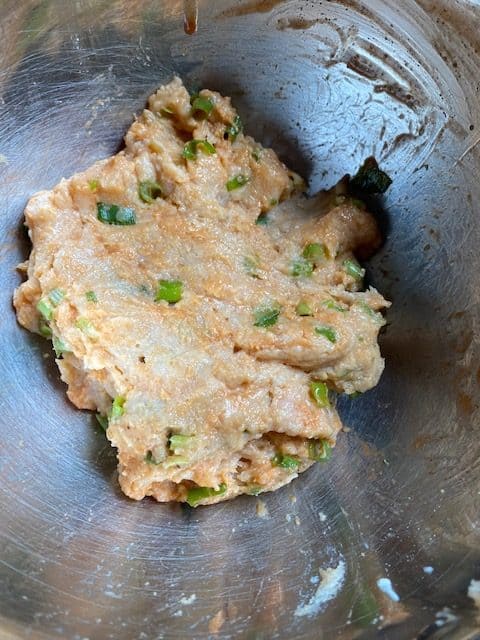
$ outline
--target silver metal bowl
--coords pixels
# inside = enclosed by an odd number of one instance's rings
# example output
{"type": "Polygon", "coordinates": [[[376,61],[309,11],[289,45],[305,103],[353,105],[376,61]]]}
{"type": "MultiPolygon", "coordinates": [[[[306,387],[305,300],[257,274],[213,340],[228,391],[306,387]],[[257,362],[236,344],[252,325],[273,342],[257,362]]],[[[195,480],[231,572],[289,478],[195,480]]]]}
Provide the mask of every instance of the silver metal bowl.
{"type": "Polygon", "coordinates": [[[479,638],[479,609],[473,598],[480,574],[479,304],[480,296],[480,112],[479,108],[480,0],[256,0],[199,1],[198,33],[189,37],[183,30],[183,2],[168,0],[5,0],[0,6],[0,172],[1,210],[0,452],[0,638],[92,640],[359,638],[479,638]],[[381,341],[387,369],[377,389],[356,400],[338,400],[348,433],[342,434],[333,458],[274,494],[193,510],[180,506],[128,501],[117,488],[114,453],[87,413],[70,406],[46,342],[18,328],[11,305],[12,291],[21,279],[14,269],[29,253],[21,215],[28,196],[116,151],[134,112],[142,108],[149,93],[176,72],[192,87],[212,87],[232,96],[250,133],[279,151],[285,161],[308,177],[312,193],[356,169],[364,158],[374,154],[395,180],[380,214],[387,242],[369,268],[371,281],[394,302],[381,341]],[[389,579],[400,602],[377,586],[381,578],[389,579]]]}

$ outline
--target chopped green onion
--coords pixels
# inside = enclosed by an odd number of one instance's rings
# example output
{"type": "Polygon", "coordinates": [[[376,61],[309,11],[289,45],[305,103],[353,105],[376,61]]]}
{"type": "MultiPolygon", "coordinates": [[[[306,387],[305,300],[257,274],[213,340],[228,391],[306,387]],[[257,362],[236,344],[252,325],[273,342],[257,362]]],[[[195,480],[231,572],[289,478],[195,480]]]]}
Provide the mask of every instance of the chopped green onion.
{"type": "Polygon", "coordinates": [[[377,320],[377,322],[381,324],[385,324],[385,319],[383,315],[379,312],[376,311],[369,306],[369,305],[362,301],[360,301],[356,304],[362,309],[367,315],[376,320],[377,320]]]}
{"type": "Polygon", "coordinates": [[[318,406],[322,408],[330,406],[329,396],[328,392],[328,388],[326,384],[322,382],[316,381],[312,381],[310,384],[310,392],[312,399],[318,406]]]}
{"type": "Polygon", "coordinates": [[[159,280],[157,289],[154,300],[157,302],[164,300],[172,304],[179,302],[181,300],[183,292],[183,282],[176,280],[159,280]]]}
{"type": "Polygon", "coordinates": [[[53,316],[53,308],[47,298],[41,298],[38,302],[36,306],[37,309],[46,321],[50,321],[53,316]]]}
{"type": "Polygon", "coordinates": [[[275,303],[275,306],[269,307],[265,306],[257,307],[254,311],[254,326],[257,327],[267,328],[276,324],[278,320],[280,313],[281,309],[279,305],[275,303]]]}
{"type": "Polygon", "coordinates": [[[269,223],[269,221],[267,213],[261,213],[257,218],[255,224],[259,226],[267,226],[269,223]]]}
{"type": "Polygon", "coordinates": [[[344,313],[348,311],[348,309],[338,304],[333,300],[327,300],[322,303],[324,307],[330,310],[334,310],[335,311],[344,313]]]}
{"type": "Polygon", "coordinates": [[[263,490],[263,487],[260,485],[251,485],[246,489],[246,493],[250,495],[256,496],[260,494],[263,490]]]}
{"type": "Polygon", "coordinates": [[[147,180],[139,183],[138,190],[138,194],[140,199],[144,202],[150,204],[154,202],[158,198],[162,195],[162,187],[156,182],[147,180]]]}
{"type": "Polygon", "coordinates": [[[144,461],[150,464],[152,464],[157,465],[162,464],[163,461],[156,461],[151,450],[148,450],[144,458],[144,461]]]}
{"type": "Polygon", "coordinates": [[[273,199],[270,200],[269,205],[272,207],[276,206],[277,204],[278,206],[278,199],[273,198],[273,199]]]}
{"type": "Polygon", "coordinates": [[[166,117],[168,117],[174,114],[174,110],[168,107],[164,107],[160,109],[160,114],[166,117]]]}
{"type": "Polygon", "coordinates": [[[212,155],[216,153],[215,146],[206,140],[200,140],[194,139],[186,143],[182,152],[182,157],[186,159],[193,160],[197,159],[197,150],[200,149],[204,154],[208,155],[212,155]]]}
{"type": "Polygon", "coordinates": [[[89,189],[93,192],[97,190],[99,186],[99,181],[95,179],[88,181],[88,185],[89,189]]]}
{"type": "Polygon", "coordinates": [[[114,225],[132,225],[136,224],[136,214],[133,208],[113,204],[109,205],[99,201],[97,204],[97,219],[103,223],[114,225]]]}
{"type": "Polygon", "coordinates": [[[62,290],[58,289],[54,289],[49,293],[48,297],[50,301],[54,307],[58,306],[65,296],[65,294],[62,290]]]}
{"type": "Polygon", "coordinates": [[[243,261],[243,265],[246,273],[250,276],[254,278],[259,278],[258,273],[258,261],[256,258],[249,256],[245,256],[243,261]]]}
{"type": "Polygon", "coordinates": [[[110,412],[110,418],[115,419],[119,418],[124,415],[125,410],[124,409],[124,405],[126,401],[126,398],[122,396],[118,396],[114,398],[110,412]]]}
{"type": "Polygon", "coordinates": [[[179,434],[172,434],[169,439],[169,449],[175,452],[178,450],[184,449],[190,447],[194,444],[195,440],[191,440],[196,437],[195,436],[179,434]]]}
{"type": "Polygon", "coordinates": [[[188,490],[186,502],[192,507],[194,507],[201,501],[207,498],[224,495],[226,493],[227,487],[225,483],[221,483],[217,489],[206,487],[194,487],[188,490]]]}
{"type": "Polygon", "coordinates": [[[369,157],[360,168],[355,176],[351,179],[350,184],[354,189],[367,194],[385,193],[392,183],[392,179],[384,172],[380,169],[376,160],[372,157],[369,157]]]}
{"type": "Polygon", "coordinates": [[[41,319],[40,317],[38,328],[39,326],[39,331],[42,336],[46,338],[51,338],[52,336],[52,331],[47,321],[42,317],[41,319]]]}
{"type": "Polygon", "coordinates": [[[254,160],[258,163],[260,163],[261,158],[261,154],[262,150],[260,149],[254,149],[251,154],[254,160]]]}
{"type": "Polygon", "coordinates": [[[233,143],[241,132],[243,131],[243,124],[238,114],[234,119],[232,124],[231,124],[226,128],[225,133],[226,138],[230,140],[233,143]]]}
{"type": "Polygon", "coordinates": [[[328,255],[328,251],[325,245],[317,243],[311,243],[306,245],[303,251],[302,255],[305,259],[310,261],[316,264],[325,260],[328,255]]]}
{"type": "Polygon", "coordinates": [[[311,308],[307,302],[303,301],[300,301],[296,307],[296,311],[297,315],[302,316],[312,316],[313,312],[311,308]]]}
{"type": "Polygon", "coordinates": [[[362,201],[362,200],[354,198],[351,198],[351,203],[358,208],[362,210],[364,210],[367,208],[365,202],[362,201]]]}
{"type": "Polygon", "coordinates": [[[324,337],[332,343],[336,343],[337,339],[337,335],[335,330],[331,327],[325,326],[318,326],[316,327],[315,328],[315,333],[324,337]]]}
{"type": "Polygon", "coordinates": [[[58,359],[61,356],[65,353],[69,351],[69,350],[66,345],[61,339],[56,336],[53,336],[52,342],[53,344],[53,348],[58,359]]]}
{"type": "Polygon", "coordinates": [[[78,317],[75,323],[76,328],[80,330],[86,335],[91,338],[97,338],[98,334],[96,330],[92,324],[87,318],[83,317],[78,317]]]}
{"type": "Polygon", "coordinates": [[[352,277],[357,280],[361,280],[365,275],[365,269],[362,268],[356,260],[352,259],[347,259],[342,263],[346,273],[352,277]]]}
{"type": "Polygon", "coordinates": [[[177,455],[173,455],[168,457],[163,461],[162,466],[166,469],[176,466],[184,466],[190,463],[189,459],[184,456],[177,455]]]}
{"type": "Polygon", "coordinates": [[[199,95],[192,98],[191,102],[192,108],[192,114],[196,114],[198,112],[202,112],[206,117],[213,111],[214,105],[211,99],[199,95]]]}
{"type": "Polygon", "coordinates": [[[108,418],[105,416],[101,414],[97,413],[95,417],[98,423],[103,430],[106,431],[109,425],[108,422],[108,418]]]}
{"type": "Polygon", "coordinates": [[[317,440],[309,440],[307,446],[309,459],[316,461],[325,461],[331,458],[331,446],[327,440],[323,439],[317,440]]]}
{"type": "Polygon", "coordinates": [[[361,396],[362,394],[362,392],[356,391],[350,394],[347,394],[350,399],[355,399],[361,396]]]}
{"type": "Polygon", "coordinates": [[[291,268],[291,272],[290,272],[293,277],[309,277],[312,275],[314,267],[313,263],[303,257],[300,257],[293,262],[291,268]]]}
{"type": "Polygon", "coordinates": [[[85,294],[87,301],[96,303],[97,301],[98,303],[98,299],[94,291],[90,290],[91,291],[87,291],[85,294]]]}
{"type": "Polygon", "coordinates": [[[300,460],[292,456],[279,453],[277,453],[271,460],[272,465],[276,467],[280,467],[292,471],[296,471],[300,465],[300,460]]]}
{"type": "Polygon", "coordinates": [[[242,174],[240,174],[234,177],[233,177],[227,181],[226,186],[227,190],[230,192],[237,189],[242,187],[249,182],[249,178],[242,174]]]}

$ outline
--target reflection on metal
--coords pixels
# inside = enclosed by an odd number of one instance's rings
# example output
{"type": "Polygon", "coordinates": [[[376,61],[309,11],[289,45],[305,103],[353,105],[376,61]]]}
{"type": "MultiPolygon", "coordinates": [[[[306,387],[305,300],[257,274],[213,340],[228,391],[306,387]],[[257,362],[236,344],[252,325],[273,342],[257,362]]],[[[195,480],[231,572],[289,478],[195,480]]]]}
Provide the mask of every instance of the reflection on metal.
{"type": "Polygon", "coordinates": [[[466,591],[480,565],[479,313],[480,267],[478,207],[480,200],[480,149],[478,145],[455,164],[479,133],[478,86],[480,16],[478,3],[444,0],[359,0],[305,1],[200,0],[201,28],[192,39],[183,32],[183,0],[26,0],[1,3],[0,78],[0,308],[2,323],[0,334],[0,637],[40,639],[156,640],[163,631],[165,638],[224,639],[238,637],[310,640],[322,629],[338,638],[415,638],[426,628],[445,638],[473,638],[479,611],[466,591]],[[133,112],[142,108],[152,88],[179,73],[191,87],[211,87],[233,96],[248,132],[279,151],[284,159],[308,178],[311,191],[330,185],[373,153],[395,181],[384,203],[388,215],[381,219],[387,242],[370,266],[371,281],[394,302],[381,345],[388,365],[379,387],[355,400],[340,398],[339,409],[350,432],[341,434],[334,456],[277,493],[262,496],[269,517],[257,517],[255,497],[195,510],[150,502],[133,503],[120,494],[115,476],[116,456],[88,414],[70,407],[47,343],[17,327],[10,296],[20,277],[15,268],[29,253],[21,222],[27,197],[116,151],[133,112]],[[341,589],[315,616],[293,616],[320,585],[320,573],[344,560],[346,577],[341,589]],[[402,602],[393,602],[378,589],[375,581],[388,574],[402,602]],[[447,606],[456,620],[434,616],[447,606]]]}

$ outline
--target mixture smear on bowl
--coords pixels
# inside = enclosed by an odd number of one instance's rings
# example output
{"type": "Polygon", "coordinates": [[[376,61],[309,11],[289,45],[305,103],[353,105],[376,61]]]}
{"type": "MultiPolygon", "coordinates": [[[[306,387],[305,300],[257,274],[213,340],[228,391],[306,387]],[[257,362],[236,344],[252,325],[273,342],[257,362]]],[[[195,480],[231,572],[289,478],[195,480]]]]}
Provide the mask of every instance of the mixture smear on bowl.
{"type": "MultiPolygon", "coordinates": [[[[34,248],[25,266],[28,278],[15,293],[14,302],[20,324],[51,339],[68,396],[76,407],[95,411],[118,455],[119,482],[125,495],[138,500],[150,495],[159,501],[180,501],[195,506],[280,488],[316,462],[328,459],[342,425],[333,403],[334,392],[354,394],[375,386],[384,367],[377,340],[387,302],[375,289],[362,290],[364,271],[355,257],[367,258],[381,242],[377,224],[363,203],[348,194],[348,178],[328,192],[306,199],[303,180],[281,163],[276,154],[248,137],[229,99],[207,89],[192,97],[177,78],[156,92],[127,133],[125,150],[31,198],[24,214],[34,248]]],[[[390,181],[371,159],[354,179],[372,191],[372,178],[383,191],[390,181]]]]}

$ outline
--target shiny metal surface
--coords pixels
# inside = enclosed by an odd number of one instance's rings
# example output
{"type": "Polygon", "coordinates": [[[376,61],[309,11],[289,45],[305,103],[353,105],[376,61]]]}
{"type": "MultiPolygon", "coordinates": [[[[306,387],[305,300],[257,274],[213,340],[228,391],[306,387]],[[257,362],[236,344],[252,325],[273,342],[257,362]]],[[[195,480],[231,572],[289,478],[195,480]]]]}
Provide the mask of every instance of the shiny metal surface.
{"type": "Polygon", "coordinates": [[[182,2],[162,0],[5,0],[0,6],[0,65],[1,317],[0,638],[130,640],[233,638],[478,638],[480,611],[466,594],[472,579],[480,579],[479,299],[480,289],[480,137],[479,85],[480,5],[478,0],[436,2],[432,0],[200,1],[198,33],[188,37],[183,30],[182,2]],[[117,487],[114,454],[87,414],[69,405],[46,342],[18,328],[11,306],[11,292],[20,280],[14,266],[29,254],[21,213],[29,195],[115,151],[134,111],[141,109],[149,92],[175,72],[192,87],[206,86],[233,95],[249,132],[279,150],[285,160],[309,178],[312,191],[330,185],[373,153],[395,178],[382,217],[388,240],[369,268],[372,281],[394,301],[382,346],[388,365],[379,387],[356,401],[339,400],[348,433],[343,433],[331,463],[314,468],[278,493],[195,510],[124,498],[117,487]],[[389,578],[401,601],[396,604],[376,586],[379,578],[389,578]],[[326,593],[324,570],[337,568],[330,595],[326,593]]]}

